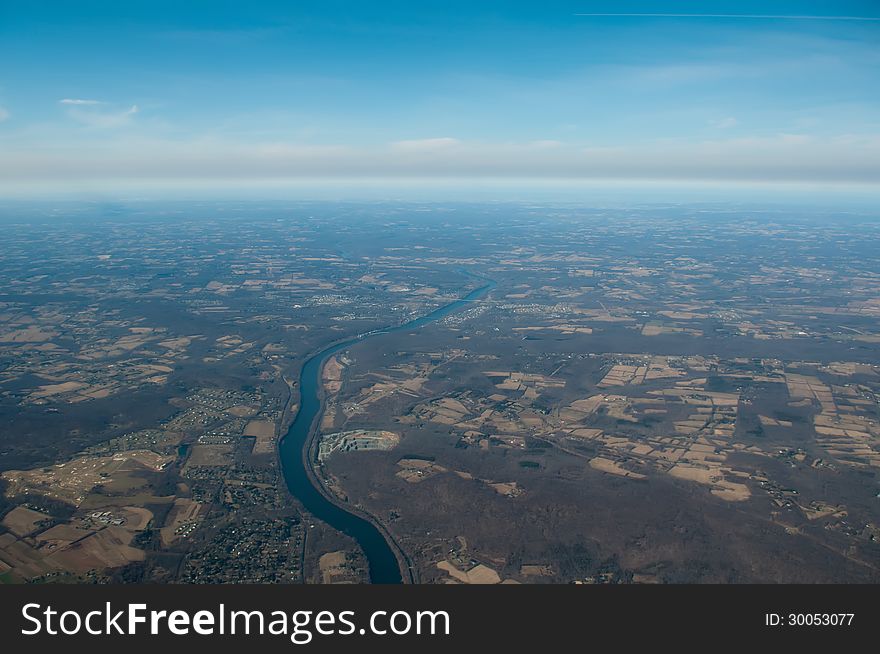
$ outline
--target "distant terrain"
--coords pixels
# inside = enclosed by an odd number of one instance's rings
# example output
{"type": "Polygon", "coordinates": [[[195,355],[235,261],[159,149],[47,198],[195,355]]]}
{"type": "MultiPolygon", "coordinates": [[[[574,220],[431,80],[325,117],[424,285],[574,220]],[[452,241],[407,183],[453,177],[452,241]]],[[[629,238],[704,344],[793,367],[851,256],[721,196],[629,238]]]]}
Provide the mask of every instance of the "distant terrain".
{"type": "Polygon", "coordinates": [[[299,370],[308,357],[335,342],[407,322],[463,297],[489,279],[495,286],[467,306],[412,332],[379,333],[330,357],[322,371],[323,409],[310,453],[316,482],[332,501],[374,521],[393,542],[419,583],[710,583],[879,582],[880,573],[880,217],[866,213],[711,205],[651,205],[609,209],[563,204],[137,203],[128,205],[18,203],[0,209],[0,582],[356,583],[368,580],[368,564],[356,541],[309,515],[284,484],[277,445],[299,409],[299,370]]]}

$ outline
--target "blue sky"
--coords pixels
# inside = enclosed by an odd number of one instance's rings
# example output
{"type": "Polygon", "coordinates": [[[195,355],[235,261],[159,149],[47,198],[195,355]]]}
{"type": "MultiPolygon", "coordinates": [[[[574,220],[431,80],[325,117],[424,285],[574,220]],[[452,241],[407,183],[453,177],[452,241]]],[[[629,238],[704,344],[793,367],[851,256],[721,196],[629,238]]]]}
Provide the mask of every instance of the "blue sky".
{"type": "Polygon", "coordinates": [[[40,2],[36,0],[0,6],[0,188],[110,187],[141,182],[218,184],[319,179],[476,179],[880,184],[880,20],[828,20],[820,17],[880,18],[877,2],[726,2],[546,1],[537,2],[377,1],[199,2],[40,2]],[[582,16],[578,13],[712,14],[717,16],[582,16]],[[735,18],[719,14],[790,16],[786,18],[735,18]]]}

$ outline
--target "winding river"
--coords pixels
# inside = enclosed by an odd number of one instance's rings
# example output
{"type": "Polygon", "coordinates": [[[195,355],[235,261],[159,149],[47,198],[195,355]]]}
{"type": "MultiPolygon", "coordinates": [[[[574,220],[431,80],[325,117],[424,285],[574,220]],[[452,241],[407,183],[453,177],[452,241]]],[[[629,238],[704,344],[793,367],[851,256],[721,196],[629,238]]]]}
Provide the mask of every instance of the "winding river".
{"type": "Polygon", "coordinates": [[[424,316],[398,326],[369,332],[330,346],[309,358],[302,367],[299,378],[300,408],[293,422],[279,444],[281,468],[288,488],[312,515],[356,540],[367,558],[371,583],[395,584],[402,582],[400,565],[392,545],[377,525],[362,515],[346,509],[342,505],[330,500],[316,485],[320,483],[310,473],[309,447],[313,436],[317,430],[322,409],[321,374],[324,361],[331,355],[374,336],[414,330],[443,318],[481,297],[496,285],[491,281],[458,300],[439,308],[424,316]]]}

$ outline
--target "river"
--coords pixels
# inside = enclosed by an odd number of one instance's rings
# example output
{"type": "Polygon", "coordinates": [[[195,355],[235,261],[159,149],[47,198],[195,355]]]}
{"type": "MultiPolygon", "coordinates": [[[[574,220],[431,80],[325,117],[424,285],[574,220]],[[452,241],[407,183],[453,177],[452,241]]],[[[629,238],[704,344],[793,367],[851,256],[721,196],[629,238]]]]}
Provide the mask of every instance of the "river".
{"type": "Polygon", "coordinates": [[[483,296],[496,285],[490,282],[460,299],[437,309],[426,315],[398,326],[372,331],[328,347],[309,358],[302,367],[299,379],[300,407],[293,422],[278,444],[282,472],[289,490],[313,516],[355,539],[366,556],[371,583],[392,584],[402,583],[401,569],[393,549],[380,529],[370,520],[330,500],[314,485],[319,482],[308,473],[309,447],[313,433],[317,430],[322,409],[321,394],[321,374],[324,361],[330,356],[374,336],[414,330],[443,318],[483,296]]]}

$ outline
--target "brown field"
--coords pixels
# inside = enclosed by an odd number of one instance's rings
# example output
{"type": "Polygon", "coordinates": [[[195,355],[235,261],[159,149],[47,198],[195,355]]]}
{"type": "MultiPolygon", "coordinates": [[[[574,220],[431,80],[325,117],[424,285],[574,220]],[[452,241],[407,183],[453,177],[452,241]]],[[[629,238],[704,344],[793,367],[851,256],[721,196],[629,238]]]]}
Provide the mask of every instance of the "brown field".
{"type": "Polygon", "coordinates": [[[254,420],[249,422],[245,428],[244,433],[247,436],[253,436],[256,440],[252,451],[253,455],[270,454],[274,453],[275,441],[275,423],[271,421],[259,420],[254,420]]]}
{"type": "Polygon", "coordinates": [[[254,415],[258,412],[258,408],[250,406],[241,405],[237,406],[234,406],[226,410],[228,414],[238,417],[249,417],[254,415]]]}
{"type": "Polygon", "coordinates": [[[86,383],[74,381],[70,381],[56,384],[43,385],[39,386],[39,390],[34,391],[30,396],[33,398],[43,398],[65,393],[76,391],[88,387],[86,383]]]}
{"type": "Polygon", "coordinates": [[[179,528],[187,523],[192,523],[198,521],[204,505],[187,498],[178,498],[174,500],[174,504],[166,519],[166,523],[160,530],[161,539],[164,546],[169,546],[179,539],[179,534],[175,533],[179,528]]]}
{"type": "Polygon", "coordinates": [[[48,556],[47,560],[60,567],[75,572],[86,572],[93,569],[102,569],[122,566],[131,562],[144,560],[144,551],[129,546],[133,533],[121,527],[107,527],[48,556]]]}
{"type": "Polygon", "coordinates": [[[7,527],[13,534],[23,537],[28,535],[37,530],[39,523],[50,518],[47,514],[32,510],[22,506],[18,506],[5,515],[2,521],[3,526],[7,527]]]}
{"type": "Polygon", "coordinates": [[[417,459],[401,459],[397,464],[403,469],[395,474],[409,483],[418,483],[430,477],[443,472],[447,472],[447,469],[428,461],[417,459]]]}
{"type": "Polygon", "coordinates": [[[712,486],[711,493],[716,496],[727,501],[743,501],[749,498],[751,494],[749,489],[746,485],[728,481],[725,477],[725,469],[718,467],[706,468],[693,466],[685,464],[677,464],[668,473],[674,477],[712,486]]]}
{"type": "Polygon", "coordinates": [[[191,449],[190,455],[187,461],[187,466],[226,466],[232,464],[232,458],[233,446],[219,444],[215,445],[201,444],[196,444],[191,449]]]}
{"type": "Polygon", "coordinates": [[[336,356],[329,358],[325,364],[322,373],[322,377],[324,384],[325,391],[329,394],[335,394],[341,389],[342,365],[336,356]]]}
{"type": "Polygon", "coordinates": [[[79,527],[70,523],[65,523],[53,527],[39,534],[36,539],[40,545],[50,552],[60,547],[64,547],[89,535],[95,533],[95,529],[79,527]]]}
{"type": "Polygon", "coordinates": [[[523,491],[521,487],[518,486],[517,482],[486,482],[493,490],[502,495],[513,497],[521,495],[523,491]]]}
{"type": "Polygon", "coordinates": [[[483,564],[479,564],[466,572],[461,570],[448,561],[442,561],[437,563],[437,568],[446,572],[454,579],[462,583],[469,584],[496,584],[501,582],[501,578],[496,571],[483,564]]]}
{"type": "Polygon", "coordinates": [[[327,584],[338,583],[337,579],[345,575],[346,553],[343,551],[334,551],[322,555],[319,560],[319,567],[322,578],[322,583],[327,584]]]}
{"type": "Polygon", "coordinates": [[[175,496],[171,495],[167,496],[158,496],[142,492],[118,497],[111,497],[101,494],[89,494],[83,501],[80,506],[81,509],[105,509],[111,507],[125,507],[134,505],[139,506],[150,504],[168,504],[174,501],[175,496]]]}
{"type": "Polygon", "coordinates": [[[152,512],[144,507],[130,506],[124,506],[121,511],[116,511],[126,519],[124,527],[131,531],[140,531],[148,527],[154,516],[152,512]]]}
{"type": "Polygon", "coordinates": [[[252,420],[246,425],[244,432],[245,436],[253,436],[258,438],[263,437],[273,438],[275,434],[275,423],[270,421],[256,420],[252,420]]]}
{"type": "Polygon", "coordinates": [[[0,342],[15,343],[24,343],[45,342],[57,336],[57,332],[40,326],[33,325],[26,328],[8,331],[0,333],[0,342]]]}
{"type": "Polygon", "coordinates": [[[590,460],[590,466],[597,470],[614,475],[636,479],[644,479],[645,475],[629,471],[623,468],[612,460],[602,457],[596,457],[590,460]]]}
{"type": "Polygon", "coordinates": [[[46,560],[40,552],[24,541],[18,540],[11,534],[2,534],[0,538],[0,563],[5,564],[18,577],[25,580],[40,576],[61,568],[57,563],[46,560]]]}
{"type": "Polygon", "coordinates": [[[111,488],[115,483],[118,490],[132,489],[144,485],[143,480],[137,477],[137,471],[142,470],[156,471],[172,460],[172,456],[165,456],[146,450],[135,450],[107,456],[85,456],[46,468],[25,471],[12,470],[2,473],[2,478],[8,482],[7,495],[12,496],[21,493],[32,492],[63,500],[78,506],[98,483],[111,488]]]}

